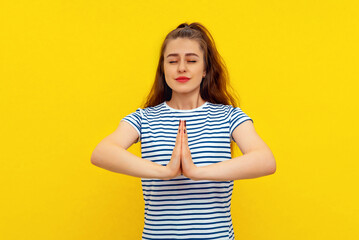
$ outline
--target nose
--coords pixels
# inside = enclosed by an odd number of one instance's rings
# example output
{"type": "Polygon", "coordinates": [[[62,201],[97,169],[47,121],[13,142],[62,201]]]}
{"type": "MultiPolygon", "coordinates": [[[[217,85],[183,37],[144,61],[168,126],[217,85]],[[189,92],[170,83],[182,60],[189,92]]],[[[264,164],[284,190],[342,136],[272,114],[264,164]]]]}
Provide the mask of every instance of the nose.
{"type": "Polygon", "coordinates": [[[184,60],[181,60],[179,63],[178,67],[178,71],[181,72],[182,72],[186,71],[187,67],[184,60]]]}

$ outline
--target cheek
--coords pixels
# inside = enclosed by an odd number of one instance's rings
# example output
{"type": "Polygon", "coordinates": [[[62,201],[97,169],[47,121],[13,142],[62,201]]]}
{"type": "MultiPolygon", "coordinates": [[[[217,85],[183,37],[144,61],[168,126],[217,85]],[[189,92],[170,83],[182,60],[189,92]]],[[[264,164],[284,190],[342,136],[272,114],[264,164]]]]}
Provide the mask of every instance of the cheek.
{"type": "Polygon", "coordinates": [[[164,72],[165,72],[169,73],[174,71],[174,69],[173,71],[174,67],[170,65],[165,64],[164,67],[164,72]]]}
{"type": "Polygon", "coordinates": [[[169,70],[169,67],[165,65],[164,68],[164,73],[167,74],[168,74],[169,70]]]}
{"type": "Polygon", "coordinates": [[[202,75],[204,71],[204,67],[203,66],[199,66],[196,70],[196,72],[197,74],[202,76],[202,75]]]}

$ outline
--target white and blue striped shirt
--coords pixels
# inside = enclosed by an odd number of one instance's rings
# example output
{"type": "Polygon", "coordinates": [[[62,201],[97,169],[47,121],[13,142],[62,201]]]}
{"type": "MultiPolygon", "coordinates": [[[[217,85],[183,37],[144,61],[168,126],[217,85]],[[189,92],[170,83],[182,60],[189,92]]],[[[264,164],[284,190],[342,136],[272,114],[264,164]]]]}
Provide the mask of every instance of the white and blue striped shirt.
{"type": "MultiPolygon", "coordinates": [[[[234,239],[234,234],[230,209],[233,186],[233,181],[193,180],[181,175],[173,179],[168,180],[141,178],[145,207],[145,223],[141,239],[207,239],[205,240],[216,239],[230,240],[234,239]]],[[[161,104],[143,109],[139,108],[122,119],[130,123],[139,134],[139,138],[137,142],[141,142],[141,153],[143,158],[165,166],[170,160],[175,143],[179,125],[179,120],[186,120],[186,126],[189,146],[193,162],[198,166],[203,166],[231,159],[230,143],[234,129],[240,124],[247,120],[254,121],[238,107],[207,102],[197,108],[189,110],[181,110],[175,109],[162,102],[161,104]]]]}

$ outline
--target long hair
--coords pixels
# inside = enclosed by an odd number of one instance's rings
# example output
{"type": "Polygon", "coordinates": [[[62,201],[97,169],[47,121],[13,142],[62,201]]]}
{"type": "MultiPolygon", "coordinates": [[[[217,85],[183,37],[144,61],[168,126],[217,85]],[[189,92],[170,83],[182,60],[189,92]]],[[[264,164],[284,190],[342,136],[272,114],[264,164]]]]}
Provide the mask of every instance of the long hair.
{"type": "MultiPolygon", "coordinates": [[[[190,24],[184,23],[180,24],[177,28],[168,33],[164,40],[160,49],[160,56],[155,77],[154,83],[145,101],[143,108],[155,106],[165,101],[169,101],[172,96],[172,89],[167,84],[165,80],[164,69],[164,52],[169,41],[178,38],[186,38],[196,40],[199,44],[204,56],[204,62],[206,74],[200,85],[200,95],[203,100],[213,103],[228,105],[235,107],[239,106],[239,99],[229,81],[229,76],[227,68],[223,59],[218,52],[213,38],[209,31],[201,24],[197,22],[194,22],[190,24]]],[[[232,141],[231,146],[231,152],[234,145],[232,141]]]]}

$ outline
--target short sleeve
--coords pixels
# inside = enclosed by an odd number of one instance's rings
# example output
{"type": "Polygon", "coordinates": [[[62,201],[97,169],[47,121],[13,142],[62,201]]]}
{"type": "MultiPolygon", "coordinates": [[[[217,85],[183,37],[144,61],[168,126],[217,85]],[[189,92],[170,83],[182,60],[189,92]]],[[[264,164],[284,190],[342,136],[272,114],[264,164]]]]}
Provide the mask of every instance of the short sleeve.
{"type": "Polygon", "coordinates": [[[236,127],[238,126],[245,121],[250,120],[253,122],[254,122],[248,115],[241,110],[241,108],[237,107],[234,108],[234,107],[230,105],[229,123],[230,127],[230,139],[234,141],[235,143],[235,141],[232,136],[232,134],[236,127]]]}
{"type": "Polygon", "coordinates": [[[139,107],[136,111],[129,114],[122,119],[121,120],[121,121],[125,121],[132,125],[137,132],[139,136],[139,137],[136,143],[141,141],[141,128],[143,115],[142,114],[142,109],[140,108],[139,107]]]}

